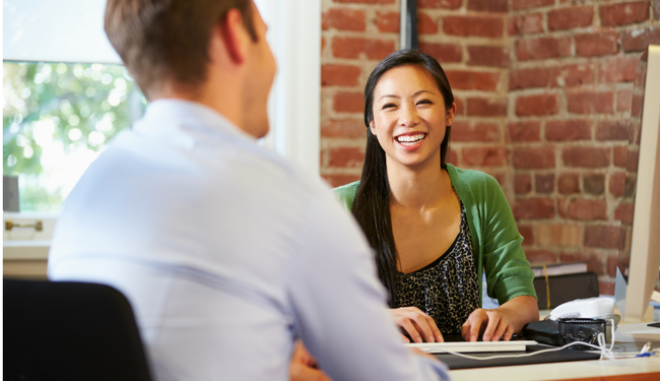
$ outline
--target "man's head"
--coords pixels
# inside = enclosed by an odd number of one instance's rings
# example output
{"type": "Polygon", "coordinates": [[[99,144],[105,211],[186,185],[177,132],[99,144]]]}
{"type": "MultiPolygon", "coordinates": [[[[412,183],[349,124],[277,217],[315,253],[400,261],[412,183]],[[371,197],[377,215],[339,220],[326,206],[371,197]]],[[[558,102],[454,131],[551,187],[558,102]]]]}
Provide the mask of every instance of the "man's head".
{"type": "Polygon", "coordinates": [[[267,98],[275,73],[275,61],[265,39],[266,28],[252,0],[108,0],[105,15],[105,30],[111,43],[142,90],[149,99],[176,97],[200,101],[218,110],[249,133],[259,138],[268,132],[267,110],[267,98]]]}

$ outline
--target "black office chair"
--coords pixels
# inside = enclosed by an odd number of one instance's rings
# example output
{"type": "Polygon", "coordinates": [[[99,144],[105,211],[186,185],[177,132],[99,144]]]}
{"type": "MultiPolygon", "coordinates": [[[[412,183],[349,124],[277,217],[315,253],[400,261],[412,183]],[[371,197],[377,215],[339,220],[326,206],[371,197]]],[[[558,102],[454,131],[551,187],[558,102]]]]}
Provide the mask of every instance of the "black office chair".
{"type": "Polygon", "coordinates": [[[4,279],[4,338],[3,373],[5,381],[32,381],[63,380],[78,381],[96,380],[151,381],[149,368],[132,310],[127,300],[120,292],[109,286],[85,283],[30,281],[4,279]]]}

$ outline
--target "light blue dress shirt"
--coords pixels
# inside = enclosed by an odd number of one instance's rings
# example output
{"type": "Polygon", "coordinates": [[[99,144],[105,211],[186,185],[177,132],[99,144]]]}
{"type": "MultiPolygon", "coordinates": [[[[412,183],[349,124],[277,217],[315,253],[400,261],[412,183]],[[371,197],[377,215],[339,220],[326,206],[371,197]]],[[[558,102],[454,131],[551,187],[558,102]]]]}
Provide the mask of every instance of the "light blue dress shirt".
{"type": "Polygon", "coordinates": [[[119,135],[89,168],[66,201],[55,232],[49,260],[49,277],[53,280],[72,280],[104,283],[119,289],[132,303],[156,380],[288,380],[288,367],[295,337],[301,338],[322,368],[335,380],[425,380],[448,379],[446,366],[412,354],[401,344],[397,330],[385,306],[385,290],[378,281],[371,252],[356,223],[347,215],[326,186],[317,178],[303,173],[285,160],[261,146],[217,112],[196,103],[174,100],[157,100],[148,107],[145,117],[136,123],[133,129],[119,135]]]}

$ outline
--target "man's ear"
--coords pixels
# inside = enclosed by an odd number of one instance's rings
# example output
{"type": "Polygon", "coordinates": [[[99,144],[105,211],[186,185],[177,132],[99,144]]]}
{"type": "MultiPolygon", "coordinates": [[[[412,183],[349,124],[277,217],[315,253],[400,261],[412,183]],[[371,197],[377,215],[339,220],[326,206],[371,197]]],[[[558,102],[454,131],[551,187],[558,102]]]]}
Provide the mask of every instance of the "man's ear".
{"type": "Polygon", "coordinates": [[[248,53],[248,47],[251,41],[248,34],[243,21],[243,15],[238,9],[233,8],[228,11],[224,22],[216,29],[216,33],[220,33],[220,37],[226,48],[227,53],[231,61],[232,61],[236,64],[242,64],[246,60],[248,53]]]}

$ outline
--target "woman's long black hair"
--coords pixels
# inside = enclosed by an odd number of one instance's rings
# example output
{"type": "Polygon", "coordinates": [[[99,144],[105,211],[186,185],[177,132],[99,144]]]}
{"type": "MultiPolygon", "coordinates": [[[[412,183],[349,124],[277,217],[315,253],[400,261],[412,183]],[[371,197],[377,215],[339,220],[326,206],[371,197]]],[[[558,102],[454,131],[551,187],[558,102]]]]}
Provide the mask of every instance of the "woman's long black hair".
{"type": "MultiPolygon", "coordinates": [[[[381,76],[388,71],[394,68],[404,66],[414,66],[424,69],[434,78],[438,88],[443,96],[446,110],[451,110],[454,99],[447,77],[439,64],[433,57],[415,50],[405,49],[396,52],[390,55],[377,65],[369,77],[365,87],[364,98],[365,102],[364,121],[367,128],[367,143],[361,179],[355,198],[352,212],[366,236],[371,246],[376,251],[376,259],[379,278],[389,292],[389,303],[391,307],[395,307],[397,291],[396,287],[399,259],[396,248],[392,228],[389,201],[391,193],[387,173],[385,152],[380,145],[376,136],[372,134],[369,125],[374,120],[373,109],[373,92],[381,76]]],[[[450,126],[446,126],[446,132],[445,137],[441,144],[441,167],[446,169],[446,157],[449,149],[450,131],[450,126]]]]}

